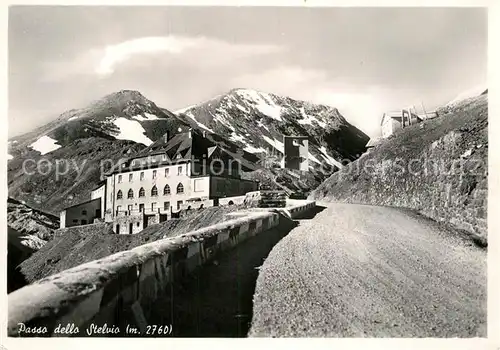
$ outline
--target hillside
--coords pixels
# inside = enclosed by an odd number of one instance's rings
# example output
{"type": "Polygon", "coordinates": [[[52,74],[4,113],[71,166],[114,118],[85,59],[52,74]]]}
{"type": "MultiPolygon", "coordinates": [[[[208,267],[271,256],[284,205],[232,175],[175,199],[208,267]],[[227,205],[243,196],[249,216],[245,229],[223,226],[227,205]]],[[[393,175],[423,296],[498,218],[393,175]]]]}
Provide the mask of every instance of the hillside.
{"type": "Polygon", "coordinates": [[[487,239],[487,190],[488,154],[488,94],[466,99],[440,109],[441,117],[426,121],[422,126],[416,125],[400,130],[390,137],[378,143],[374,149],[329,178],[314,191],[310,197],[317,200],[336,201],[394,206],[415,209],[426,216],[487,239]]]}
{"type": "Polygon", "coordinates": [[[131,249],[140,245],[161,239],[179,235],[226,220],[225,214],[237,210],[238,206],[229,206],[227,207],[213,207],[195,211],[177,220],[168,221],[150,226],[138,234],[130,235],[119,235],[113,234],[111,224],[103,223],[71,227],[57,230],[54,239],[50,241],[42,248],[20,264],[19,268],[21,275],[30,283],[48,276],[93,260],[99,259],[118,252],[131,249]]]}

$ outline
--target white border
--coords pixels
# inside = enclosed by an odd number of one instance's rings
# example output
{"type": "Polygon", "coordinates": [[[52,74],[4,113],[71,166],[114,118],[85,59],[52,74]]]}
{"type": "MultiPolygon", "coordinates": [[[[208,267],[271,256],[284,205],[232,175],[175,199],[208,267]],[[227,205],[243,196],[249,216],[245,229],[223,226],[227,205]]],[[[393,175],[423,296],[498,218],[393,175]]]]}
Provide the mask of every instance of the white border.
{"type": "MultiPolygon", "coordinates": [[[[104,1],[90,0],[85,2],[72,0],[46,2],[30,0],[21,2],[13,0],[1,7],[1,23],[7,29],[8,5],[138,5],[233,6],[291,6],[302,7],[325,6],[350,7],[354,6],[375,7],[413,7],[417,6],[438,7],[488,7],[489,11],[488,85],[489,93],[489,173],[488,241],[488,339],[377,339],[327,338],[251,339],[226,339],[202,338],[182,339],[176,338],[136,339],[69,339],[65,338],[31,339],[6,338],[7,312],[7,299],[5,294],[0,299],[1,320],[0,331],[0,345],[9,350],[25,348],[48,349],[81,349],[113,347],[119,347],[124,350],[147,346],[170,347],[188,349],[195,347],[203,348],[252,349],[263,347],[285,347],[291,349],[307,347],[314,348],[351,348],[394,349],[500,349],[500,304],[498,299],[500,295],[499,274],[500,270],[499,227],[498,214],[500,210],[499,192],[500,180],[498,173],[500,166],[500,157],[495,150],[500,150],[499,126],[500,104],[498,83],[500,79],[500,69],[497,64],[500,60],[499,41],[500,25],[500,1],[454,0],[441,0],[401,1],[387,0],[375,2],[367,0],[335,1],[319,0],[258,0],[250,1],[246,0],[224,1],[205,0],[191,1],[150,1],[145,2],[131,1],[104,1]]],[[[2,224],[6,227],[6,209],[7,187],[6,180],[7,128],[1,129],[0,173],[1,189],[4,200],[0,201],[0,216],[2,224]]],[[[5,83],[1,85],[1,94],[3,108],[2,125],[7,126],[7,30],[3,30],[2,41],[5,49],[1,51],[2,77],[5,83]]],[[[2,266],[6,266],[6,235],[3,235],[0,244],[2,260],[2,266]]],[[[1,268],[0,288],[6,289],[6,268],[1,268]]]]}

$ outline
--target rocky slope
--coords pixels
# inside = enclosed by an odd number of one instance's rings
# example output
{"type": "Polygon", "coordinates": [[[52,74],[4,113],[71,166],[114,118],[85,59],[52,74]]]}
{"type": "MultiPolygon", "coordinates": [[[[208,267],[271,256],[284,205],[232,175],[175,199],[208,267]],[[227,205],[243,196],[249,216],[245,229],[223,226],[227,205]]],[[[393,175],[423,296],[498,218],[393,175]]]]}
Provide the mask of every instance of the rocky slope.
{"type": "Polygon", "coordinates": [[[309,136],[309,164],[311,169],[318,169],[323,165],[325,171],[340,168],[343,159],[354,160],[365,150],[365,146],[369,139],[365,134],[347,122],[337,109],[329,106],[312,104],[304,101],[300,101],[270,93],[247,89],[234,89],[227,93],[200,104],[192,106],[175,112],[185,121],[197,125],[208,133],[212,132],[221,135],[226,135],[232,141],[248,152],[258,154],[261,159],[273,157],[279,162],[284,152],[283,135],[296,135],[309,136]]]}
{"type": "Polygon", "coordinates": [[[312,193],[311,198],[319,200],[385,205],[412,208],[433,219],[447,223],[483,238],[487,237],[487,186],[488,164],[488,93],[479,96],[462,100],[439,110],[440,117],[400,130],[390,137],[377,144],[372,151],[331,176],[312,193]]]}
{"type": "MultiPolygon", "coordinates": [[[[36,238],[34,242],[46,241],[51,239],[55,230],[59,228],[59,217],[32,208],[12,198],[8,198],[7,205],[7,222],[8,226],[25,236],[31,236],[36,238]]],[[[27,244],[34,249],[39,249],[38,243],[33,246],[27,244]]]]}

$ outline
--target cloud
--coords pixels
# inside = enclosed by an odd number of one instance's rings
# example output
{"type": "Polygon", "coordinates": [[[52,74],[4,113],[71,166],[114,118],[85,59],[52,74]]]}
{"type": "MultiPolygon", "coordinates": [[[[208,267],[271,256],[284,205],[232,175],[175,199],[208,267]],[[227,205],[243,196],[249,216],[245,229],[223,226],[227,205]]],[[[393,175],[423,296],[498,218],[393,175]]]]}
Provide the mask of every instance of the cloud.
{"type": "Polygon", "coordinates": [[[117,65],[126,61],[137,55],[165,53],[174,54],[178,54],[193,46],[199,45],[199,39],[185,39],[172,36],[167,37],[147,37],[129,40],[113,45],[107,46],[104,50],[104,54],[97,66],[95,72],[100,75],[105,75],[112,74],[116,66],[117,65]]]}
{"type": "Polygon", "coordinates": [[[149,37],[137,38],[98,48],[91,48],[75,57],[69,60],[45,63],[45,70],[43,80],[56,81],[74,76],[91,75],[103,78],[110,76],[122,66],[126,68],[131,65],[139,64],[146,59],[153,57],[159,57],[162,59],[154,62],[158,64],[168,64],[174,61],[184,65],[194,65],[198,68],[209,67],[223,67],[229,63],[247,59],[252,57],[275,53],[283,51],[283,47],[275,45],[259,44],[238,44],[212,38],[202,37],[188,37],[169,35],[171,36],[149,37]]]}

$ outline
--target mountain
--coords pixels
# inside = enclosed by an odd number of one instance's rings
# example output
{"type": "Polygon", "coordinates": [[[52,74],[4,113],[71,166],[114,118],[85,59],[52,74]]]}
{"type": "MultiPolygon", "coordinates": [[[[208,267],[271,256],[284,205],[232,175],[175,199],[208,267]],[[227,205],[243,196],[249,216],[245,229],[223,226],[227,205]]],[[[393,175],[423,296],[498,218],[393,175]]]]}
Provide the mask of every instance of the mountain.
{"type": "Polygon", "coordinates": [[[161,148],[167,134],[169,139],[190,128],[226,150],[242,161],[246,172],[245,177],[268,181],[280,188],[309,192],[333,171],[340,167],[343,159],[353,160],[364,152],[368,137],[346,121],[336,108],[299,101],[273,94],[246,89],[235,89],[219,97],[174,113],[160,107],[136,91],[124,90],[110,94],[84,108],[70,110],[63,113],[53,121],[28,133],[9,140],[8,183],[10,197],[23,201],[29,206],[58,215],[62,208],[90,199],[90,193],[102,180],[101,175],[122,160],[138,154],[161,148]],[[283,156],[283,135],[302,135],[309,136],[310,173],[299,176],[286,169],[277,169],[283,156]],[[265,166],[270,160],[272,166],[265,166]]]}
{"type": "Polygon", "coordinates": [[[223,135],[249,153],[258,154],[260,158],[277,157],[282,157],[284,150],[283,135],[300,135],[309,137],[309,162],[310,168],[318,169],[323,164],[332,169],[342,167],[342,160],[355,160],[364,150],[369,137],[346,121],[337,109],[329,106],[314,104],[270,93],[247,89],[233,89],[226,94],[218,96],[203,103],[179,110],[175,112],[183,121],[209,133],[223,135]]]}
{"type": "Polygon", "coordinates": [[[11,139],[9,143],[9,154],[13,157],[28,152],[37,152],[43,155],[62,147],[70,145],[74,140],[94,137],[110,140],[128,140],[148,146],[168,131],[172,132],[183,124],[169,111],[158,107],[139,92],[130,90],[121,90],[121,91],[110,94],[92,103],[87,107],[79,109],[72,109],[63,113],[53,121],[26,134],[11,139]]]}
{"type": "Polygon", "coordinates": [[[9,196],[24,201],[33,208],[44,209],[57,215],[62,208],[89,198],[92,189],[101,181],[101,164],[106,171],[116,162],[135,153],[149,145],[166,133],[175,133],[180,126],[188,127],[168,110],[161,109],[137,91],[123,90],[108,95],[84,108],[66,111],[53,121],[26,134],[10,139],[8,143],[9,150],[8,175],[9,196]]]}

